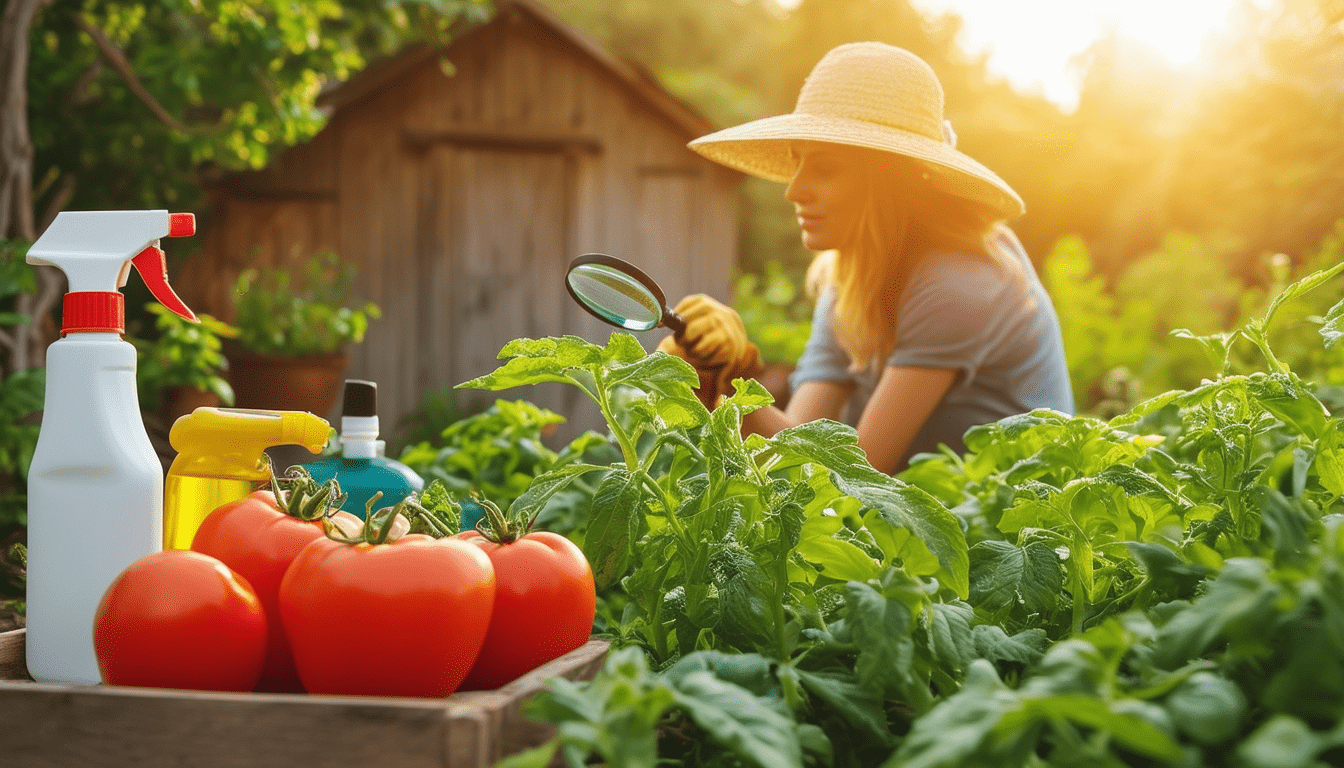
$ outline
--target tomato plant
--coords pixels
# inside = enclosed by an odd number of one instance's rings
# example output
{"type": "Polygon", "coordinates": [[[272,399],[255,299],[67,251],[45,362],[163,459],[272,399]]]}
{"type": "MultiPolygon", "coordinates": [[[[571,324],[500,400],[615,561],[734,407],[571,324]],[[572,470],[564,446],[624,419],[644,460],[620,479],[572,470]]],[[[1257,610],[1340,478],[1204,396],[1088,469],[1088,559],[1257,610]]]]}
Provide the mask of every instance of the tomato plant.
{"type": "Polygon", "coordinates": [[[497,688],[537,667],[583,645],[590,636],[597,603],[592,569],[579,547],[559,534],[543,531],[526,532],[531,526],[524,523],[516,529],[492,502],[482,502],[489,525],[487,532],[467,529],[457,537],[475,545],[488,555],[497,576],[494,608],[484,646],[463,687],[470,690],[497,688]]]}
{"type": "Polygon", "coordinates": [[[118,685],[233,691],[252,691],[260,677],[267,648],[267,620],[260,601],[247,580],[213,557],[191,551],[171,550],[142,557],[122,572],[106,591],[95,614],[94,645],[103,682],[118,685]]]}
{"type": "Polygon", "coordinates": [[[285,480],[275,479],[270,490],[257,491],[242,499],[222,505],[205,518],[194,537],[191,549],[215,557],[248,580],[265,610],[270,627],[265,666],[258,690],[292,692],[302,690],[283,625],[279,617],[278,596],[281,580],[290,563],[306,545],[323,536],[322,520],[338,490],[334,485],[319,485],[300,472],[285,480]]]}
{"type": "Polygon", "coordinates": [[[300,679],[309,692],[335,694],[446,697],[459,687],[472,667],[487,635],[497,582],[491,562],[482,550],[464,541],[412,533],[388,543],[386,533],[395,517],[383,516],[389,523],[376,535],[355,543],[324,537],[311,542],[296,557],[280,583],[279,607],[300,679]]]}

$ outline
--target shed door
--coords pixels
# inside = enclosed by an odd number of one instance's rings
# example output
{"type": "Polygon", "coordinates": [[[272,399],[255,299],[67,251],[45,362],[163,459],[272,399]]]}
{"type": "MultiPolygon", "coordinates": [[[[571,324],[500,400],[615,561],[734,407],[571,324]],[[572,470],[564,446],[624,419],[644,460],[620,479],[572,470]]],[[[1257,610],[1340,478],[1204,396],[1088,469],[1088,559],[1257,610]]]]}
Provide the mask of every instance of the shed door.
{"type": "MultiPolygon", "coordinates": [[[[441,144],[429,149],[423,172],[417,228],[419,242],[415,291],[422,321],[419,327],[421,358],[416,362],[417,386],[421,399],[431,389],[452,386],[497,369],[500,349],[514,338],[562,335],[567,298],[562,275],[569,260],[567,231],[570,194],[570,164],[563,153],[537,150],[519,151],[441,144]]],[[[476,389],[457,392],[459,403],[492,402],[495,398],[524,399],[564,414],[572,396],[564,385],[551,383],[494,394],[476,389]]]]}

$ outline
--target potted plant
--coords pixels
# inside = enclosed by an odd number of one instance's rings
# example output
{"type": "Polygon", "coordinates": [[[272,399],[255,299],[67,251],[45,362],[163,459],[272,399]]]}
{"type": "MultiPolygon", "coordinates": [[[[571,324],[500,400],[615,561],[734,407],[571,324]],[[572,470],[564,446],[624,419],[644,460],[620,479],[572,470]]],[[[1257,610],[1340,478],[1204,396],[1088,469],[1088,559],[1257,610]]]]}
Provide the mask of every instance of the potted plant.
{"type": "Polygon", "coordinates": [[[246,269],[234,283],[233,297],[237,310],[235,325],[240,329],[236,344],[229,347],[230,379],[240,407],[307,411],[326,416],[339,395],[347,360],[346,345],[363,341],[370,320],[380,317],[380,308],[371,301],[357,306],[348,306],[348,294],[356,270],[353,264],[343,263],[334,251],[319,252],[303,266],[301,280],[294,280],[289,270],[279,267],[246,269]]]}
{"type": "Polygon", "coordinates": [[[207,314],[198,314],[199,323],[188,322],[157,302],[149,302],[145,308],[153,317],[158,336],[153,341],[135,338],[129,339],[138,350],[137,383],[142,410],[162,415],[169,426],[179,417],[201,406],[234,405],[234,392],[225,375],[229,364],[223,352],[223,340],[237,337],[238,329],[207,314]]]}

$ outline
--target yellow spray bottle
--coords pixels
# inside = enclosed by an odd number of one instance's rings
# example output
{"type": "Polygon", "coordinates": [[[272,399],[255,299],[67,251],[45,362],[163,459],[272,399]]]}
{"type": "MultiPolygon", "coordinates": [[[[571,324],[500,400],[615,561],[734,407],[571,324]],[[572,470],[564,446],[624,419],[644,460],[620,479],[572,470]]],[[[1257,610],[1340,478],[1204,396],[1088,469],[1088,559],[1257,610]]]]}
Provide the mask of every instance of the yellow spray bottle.
{"type": "Polygon", "coordinates": [[[264,454],[266,449],[276,445],[297,444],[314,453],[322,451],[332,430],[324,419],[307,412],[200,407],[178,419],[170,430],[169,441],[178,453],[167,474],[164,496],[164,515],[163,528],[165,549],[188,549],[201,521],[220,505],[246,497],[257,485],[271,480],[270,466],[264,454]]]}

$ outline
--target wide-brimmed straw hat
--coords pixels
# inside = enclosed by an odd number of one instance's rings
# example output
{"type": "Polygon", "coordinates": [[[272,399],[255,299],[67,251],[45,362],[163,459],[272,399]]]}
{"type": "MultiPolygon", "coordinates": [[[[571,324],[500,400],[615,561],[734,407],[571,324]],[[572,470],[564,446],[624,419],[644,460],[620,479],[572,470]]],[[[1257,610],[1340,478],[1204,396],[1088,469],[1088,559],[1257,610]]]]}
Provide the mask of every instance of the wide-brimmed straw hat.
{"type": "Polygon", "coordinates": [[[1020,197],[1005,181],[979,162],[955,149],[955,135],[945,128],[943,90],[934,72],[922,59],[903,49],[876,41],[842,44],[826,54],[807,77],[793,112],[752,121],[698,138],[687,145],[706,158],[753,176],[788,183],[796,170],[796,159],[790,155],[790,143],[799,140],[821,141],[891,152],[920,161],[931,171],[930,181],[952,195],[987,205],[1008,219],[1023,214],[1025,207],[1020,197]]]}

